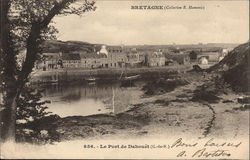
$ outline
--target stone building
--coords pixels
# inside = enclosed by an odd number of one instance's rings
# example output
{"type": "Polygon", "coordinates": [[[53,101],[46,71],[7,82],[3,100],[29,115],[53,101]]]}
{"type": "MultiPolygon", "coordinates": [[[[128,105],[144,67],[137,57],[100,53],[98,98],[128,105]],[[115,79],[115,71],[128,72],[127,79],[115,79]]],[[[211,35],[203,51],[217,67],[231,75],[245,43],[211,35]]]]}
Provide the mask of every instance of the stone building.
{"type": "Polygon", "coordinates": [[[101,67],[106,68],[118,68],[123,67],[125,66],[126,56],[123,51],[122,47],[120,46],[106,46],[104,44],[99,52],[97,52],[98,56],[101,56],[99,60],[101,64],[101,67]],[[104,56],[105,55],[107,56],[104,56]]]}
{"type": "Polygon", "coordinates": [[[200,57],[207,57],[208,63],[215,63],[219,62],[220,57],[219,59],[220,55],[221,57],[221,53],[219,52],[202,52],[202,53],[198,55],[198,59],[200,59],[200,57]]]}
{"type": "Polygon", "coordinates": [[[65,53],[63,54],[62,55],[62,60],[63,68],[79,68],[81,65],[81,59],[79,54],[73,53],[75,54],[69,53],[65,53]]]}
{"type": "Polygon", "coordinates": [[[41,69],[45,71],[47,70],[51,70],[60,68],[62,67],[62,63],[61,58],[62,53],[42,53],[42,59],[38,61],[35,68],[37,69],[41,69]]]}
{"type": "Polygon", "coordinates": [[[141,67],[145,62],[145,54],[143,52],[139,52],[134,48],[126,52],[126,67],[141,67]]]}
{"type": "Polygon", "coordinates": [[[80,67],[83,68],[88,68],[92,69],[97,68],[115,68],[124,67],[125,65],[126,57],[122,49],[122,47],[118,46],[107,46],[103,45],[98,52],[94,52],[90,53],[84,52],[79,53],[81,61],[80,63],[81,63],[80,67]]]}
{"type": "Polygon", "coordinates": [[[206,56],[202,56],[198,58],[198,64],[207,65],[208,63],[208,58],[210,57],[206,56]]]}
{"type": "Polygon", "coordinates": [[[107,58],[106,54],[94,53],[88,53],[86,54],[80,54],[81,60],[81,66],[79,67],[84,68],[93,68],[91,69],[98,68],[103,68],[107,58]]]}
{"type": "Polygon", "coordinates": [[[167,53],[169,54],[165,54],[166,59],[173,64],[185,65],[190,64],[190,58],[189,54],[185,54],[184,52],[184,54],[172,53],[167,53]]]}
{"type": "Polygon", "coordinates": [[[147,58],[147,62],[148,66],[152,67],[157,66],[165,66],[165,57],[163,53],[159,51],[157,52],[153,52],[152,54],[148,54],[147,58]]]}
{"type": "Polygon", "coordinates": [[[124,67],[125,65],[126,58],[126,54],[123,51],[122,47],[120,46],[107,46],[108,55],[107,56],[107,63],[104,65],[110,68],[115,68],[124,67]]]}

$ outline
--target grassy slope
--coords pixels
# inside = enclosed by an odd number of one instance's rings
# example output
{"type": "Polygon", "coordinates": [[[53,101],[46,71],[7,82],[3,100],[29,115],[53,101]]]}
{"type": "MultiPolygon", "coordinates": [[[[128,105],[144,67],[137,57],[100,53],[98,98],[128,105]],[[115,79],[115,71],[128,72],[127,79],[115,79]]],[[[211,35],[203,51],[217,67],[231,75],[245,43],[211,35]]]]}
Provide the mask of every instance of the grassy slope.
{"type": "Polygon", "coordinates": [[[249,81],[250,79],[250,68],[249,64],[250,60],[249,51],[249,43],[245,43],[237,47],[232,51],[219,63],[215,65],[208,69],[209,72],[214,71],[221,71],[222,73],[222,77],[226,83],[229,83],[234,91],[238,91],[243,92],[249,91],[250,85],[249,81]]]}

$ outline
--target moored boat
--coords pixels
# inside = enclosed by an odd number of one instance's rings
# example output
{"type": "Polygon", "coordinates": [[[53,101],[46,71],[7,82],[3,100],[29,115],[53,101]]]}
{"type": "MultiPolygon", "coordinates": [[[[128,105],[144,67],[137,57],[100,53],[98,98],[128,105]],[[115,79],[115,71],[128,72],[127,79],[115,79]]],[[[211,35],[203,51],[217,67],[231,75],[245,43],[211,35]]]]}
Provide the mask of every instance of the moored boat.
{"type": "Polygon", "coordinates": [[[90,78],[85,78],[85,79],[88,83],[92,83],[96,81],[96,78],[92,77],[88,77],[90,78]]]}
{"type": "Polygon", "coordinates": [[[139,78],[141,76],[137,74],[138,75],[126,76],[121,79],[122,80],[124,81],[129,80],[135,80],[139,78]]]}
{"type": "Polygon", "coordinates": [[[134,80],[135,82],[138,78],[139,80],[140,75],[132,75],[130,76],[125,76],[120,79],[121,81],[121,86],[124,87],[129,87],[134,86],[134,80]]]}

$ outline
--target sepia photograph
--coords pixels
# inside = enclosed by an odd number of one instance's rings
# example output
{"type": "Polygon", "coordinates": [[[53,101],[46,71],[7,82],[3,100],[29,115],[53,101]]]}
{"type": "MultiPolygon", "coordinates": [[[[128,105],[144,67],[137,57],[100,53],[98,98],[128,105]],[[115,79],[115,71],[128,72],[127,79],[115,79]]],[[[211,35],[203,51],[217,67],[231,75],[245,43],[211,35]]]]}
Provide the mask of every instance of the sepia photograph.
{"type": "Polygon", "coordinates": [[[249,159],[250,62],[249,41],[249,0],[243,0],[58,0],[0,0],[0,145],[0,159],[249,159]]]}

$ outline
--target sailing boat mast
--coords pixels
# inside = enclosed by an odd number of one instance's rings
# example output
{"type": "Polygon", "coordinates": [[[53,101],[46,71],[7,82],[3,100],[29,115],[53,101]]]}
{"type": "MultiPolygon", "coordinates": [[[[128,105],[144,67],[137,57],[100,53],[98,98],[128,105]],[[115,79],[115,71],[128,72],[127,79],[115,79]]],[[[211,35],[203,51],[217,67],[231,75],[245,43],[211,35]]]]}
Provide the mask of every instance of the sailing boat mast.
{"type": "Polygon", "coordinates": [[[113,114],[115,114],[115,104],[113,103],[115,103],[114,99],[115,97],[115,93],[113,87],[112,88],[112,104],[113,114]]]}

